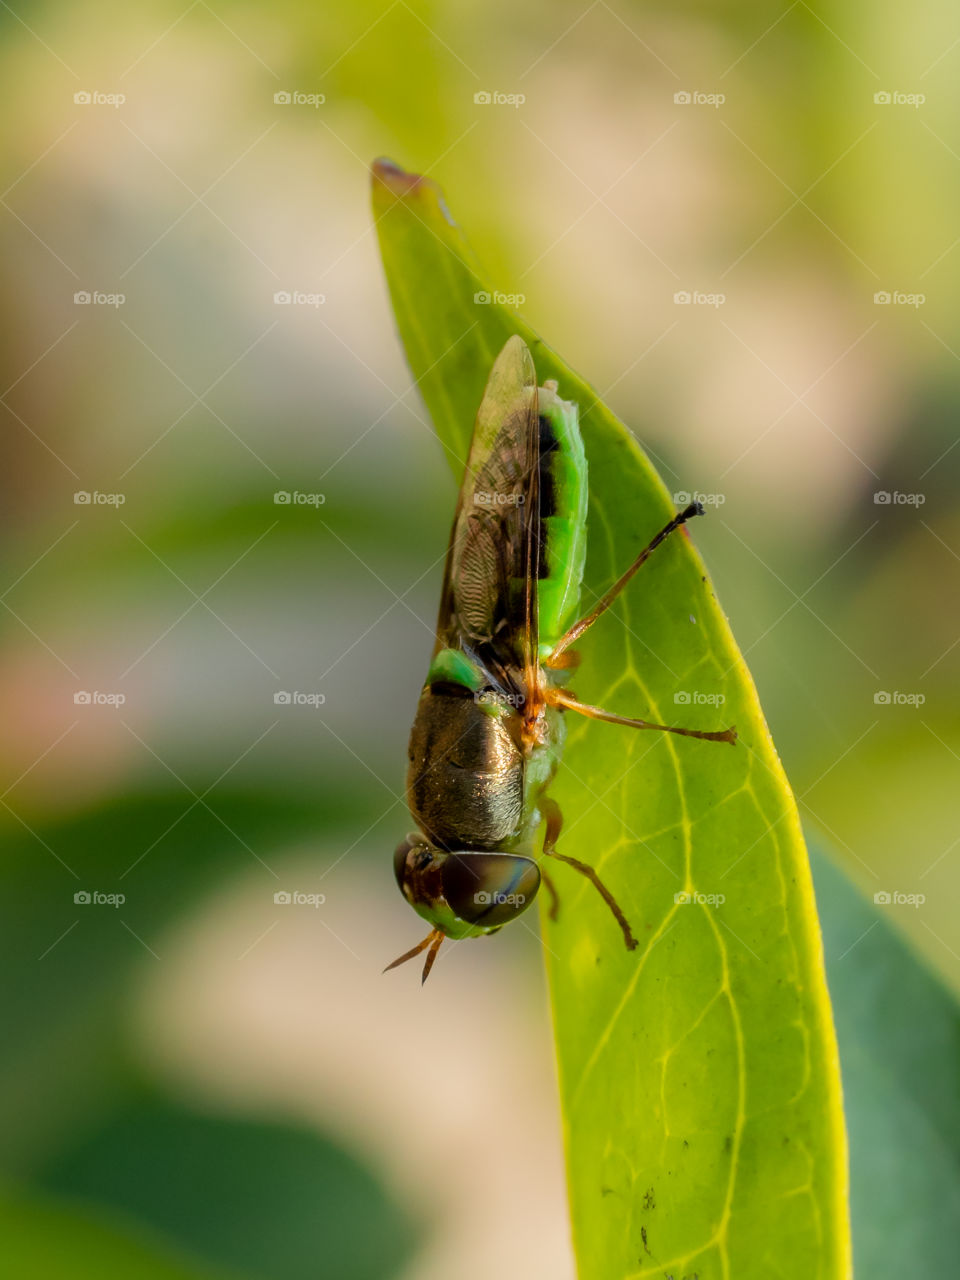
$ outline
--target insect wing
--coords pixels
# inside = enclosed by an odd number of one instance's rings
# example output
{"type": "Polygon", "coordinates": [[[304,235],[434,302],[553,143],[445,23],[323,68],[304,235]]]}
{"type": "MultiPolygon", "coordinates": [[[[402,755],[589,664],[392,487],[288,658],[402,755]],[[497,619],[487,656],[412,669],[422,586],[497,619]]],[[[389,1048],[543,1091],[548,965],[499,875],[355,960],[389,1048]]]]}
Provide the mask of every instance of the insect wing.
{"type": "Polygon", "coordinates": [[[448,557],[438,631],[441,644],[464,644],[482,654],[487,651],[501,665],[526,664],[536,651],[536,586],[539,556],[539,428],[536,373],[528,347],[518,336],[509,339],[493,366],[477,416],[466,471],[461,488],[448,557]]]}

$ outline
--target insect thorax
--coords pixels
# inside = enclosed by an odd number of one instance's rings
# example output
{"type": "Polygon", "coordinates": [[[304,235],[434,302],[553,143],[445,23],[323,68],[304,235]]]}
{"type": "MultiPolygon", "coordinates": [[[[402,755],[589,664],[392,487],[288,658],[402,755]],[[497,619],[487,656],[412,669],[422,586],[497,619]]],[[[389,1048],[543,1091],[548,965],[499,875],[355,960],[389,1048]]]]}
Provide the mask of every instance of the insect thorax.
{"type": "MultiPolygon", "coordinates": [[[[461,652],[446,650],[436,654],[418,704],[408,750],[407,798],[412,815],[424,833],[440,848],[527,852],[540,819],[536,807],[539,796],[555,772],[564,736],[563,715],[549,708],[544,718],[544,745],[523,749],[523,694],[492,687],[482,671],[461,652]]],[[[518,672],[510,689],[521,690],[518,672]]]]}
{"type": "Polygon", "coordinates": [[[519,714],[512,708],[491,714],[490,705],[482,703],[482,694],[452,684],[427,686],[421,695],[411,735],[408,754],[407,796],[412,815],[422,830],[439,848],[493,850],[503,848],[518,835],[523,822],[525,761],[519,742],[519,714]]]}

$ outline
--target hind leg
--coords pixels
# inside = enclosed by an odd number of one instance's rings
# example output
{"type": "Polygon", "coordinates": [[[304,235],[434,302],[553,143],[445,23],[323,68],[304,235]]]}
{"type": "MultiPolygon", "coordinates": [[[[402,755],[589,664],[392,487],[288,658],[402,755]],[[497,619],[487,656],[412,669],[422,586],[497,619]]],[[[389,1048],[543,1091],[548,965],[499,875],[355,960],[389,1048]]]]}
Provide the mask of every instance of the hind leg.
{"type": "MultiPolygon", "coordinates": [[[[543,854],[571,866],[587,878],[597,890],[611,911],[621,929],[627,949],[632,950],[636,948],[637,942],[621,909],[613,896],[603,883],[595,870],[587,864],[568,855],[557,853],[555,846],[562,827],[562,813],[557,802],[546,796],[541,803],[546,820],[547,828],[544,840],[543,854]]],[[[554,903],[550,913],[551,918],[555,918],[557,903],[554,889],[554,903]]]]}

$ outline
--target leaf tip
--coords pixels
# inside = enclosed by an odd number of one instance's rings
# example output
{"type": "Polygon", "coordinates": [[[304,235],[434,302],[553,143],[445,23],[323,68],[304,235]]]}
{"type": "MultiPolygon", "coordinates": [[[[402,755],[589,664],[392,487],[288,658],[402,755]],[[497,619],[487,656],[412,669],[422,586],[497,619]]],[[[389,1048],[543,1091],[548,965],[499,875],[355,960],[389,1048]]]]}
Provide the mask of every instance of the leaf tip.
{"type": "Polygon", "coordinates": [[[418,184],[422,181],[422,176],[408,173],[390,159],[386,157],[381,157],[373,161],[371,169],[373,183],[379,182],[399,196],[405,195],[418,184]]]}
{"type": "Polygon", "coordinates": [[[397,199],[404,199],[414,196],[427,195],[431,197],[450,226],[456,225],[447,207],[442,190],[434,180],[424,175],[408,172],[387,157],[380,157],[371,164],[371,175],[375,196],[379,187],[385,189],[397,199]]]}

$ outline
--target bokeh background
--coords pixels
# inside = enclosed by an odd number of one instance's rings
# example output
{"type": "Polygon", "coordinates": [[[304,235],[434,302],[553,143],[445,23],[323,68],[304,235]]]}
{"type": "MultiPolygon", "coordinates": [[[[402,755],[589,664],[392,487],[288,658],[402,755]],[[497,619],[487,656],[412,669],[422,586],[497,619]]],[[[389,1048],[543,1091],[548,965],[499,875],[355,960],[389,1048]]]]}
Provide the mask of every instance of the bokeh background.
{"type": "Polygon", "coordinates": [[[1,9],[0,288],[3,466],[3,797],[1,1148],[22,1275],[109,1275],[98,1248],[131,1250],[116,1273],[223,1277],[478,1278],[496,1271],[557,1280],[572,1276],[549,1037],[537,943],[529,930],[446,952],[423,993],[413,972],[378,973],[421,932],[394,888],[389,854],[409,825],[401,796],[406,736],[427,659],[454,489],[394,335],[368,204],[368,162],[381,153],[441,181],[492,280],[631,425],[674,491],[706,494],[710,515],[694,531],[746,656],[805,818],[867,894],[922,895],[922,904],[884,907],[936,970],[960,982],[958,793],[960,281],[960,23],[950,5],[629,3],[253,2],[14,4],[1,9]]]}

